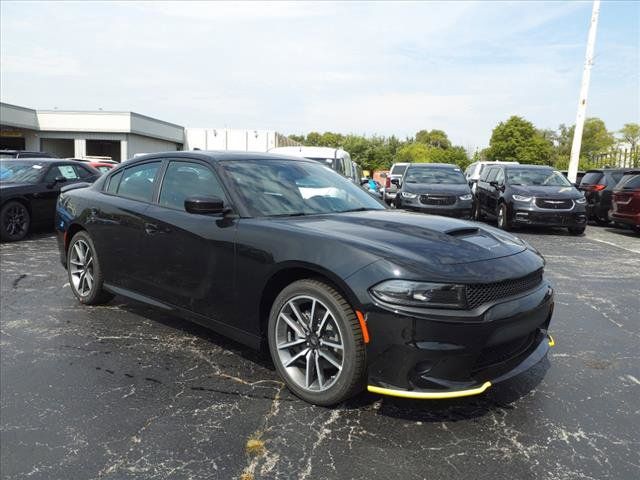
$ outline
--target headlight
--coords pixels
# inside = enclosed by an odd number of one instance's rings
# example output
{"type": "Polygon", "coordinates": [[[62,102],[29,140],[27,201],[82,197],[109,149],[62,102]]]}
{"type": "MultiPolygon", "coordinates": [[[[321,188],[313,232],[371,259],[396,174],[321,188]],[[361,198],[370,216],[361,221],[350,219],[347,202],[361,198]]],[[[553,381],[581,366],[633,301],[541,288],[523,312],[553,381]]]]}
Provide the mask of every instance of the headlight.
{"type": "Polygon", "coordinates": [[[404,192],[401,192],[402,197],[405,198],[411,199],[415,199],[418,195],[413,193],[402,191],[404,192]]]}
{"type": "Polygon", "coordinates": [[[420,282],[393,279],[381,282],[370,289],[370,293],[377,299],[390,304],[406,306],[463,309],[466,307],[465,287],[461,285],[420,282]]]}
{"type": "Polygon", "coordinates": [[[473,196],[472,194],[465,194],[465,195],[458,196],[460,200],[467,201],[472,200],[473,196]]]}
{"type": "Polygon", "coordinates": [[[586,204],[587,202],[586,198],[582,197],[575,200],[576,204],[586,204]]]}
{"type": "Polygon", "coordinates": [[[514,194],[512,197],[515,201],[524,202],[529,202],[533,199],[532,198],[531,196],[527,196],[517,195],[514,194]]]}

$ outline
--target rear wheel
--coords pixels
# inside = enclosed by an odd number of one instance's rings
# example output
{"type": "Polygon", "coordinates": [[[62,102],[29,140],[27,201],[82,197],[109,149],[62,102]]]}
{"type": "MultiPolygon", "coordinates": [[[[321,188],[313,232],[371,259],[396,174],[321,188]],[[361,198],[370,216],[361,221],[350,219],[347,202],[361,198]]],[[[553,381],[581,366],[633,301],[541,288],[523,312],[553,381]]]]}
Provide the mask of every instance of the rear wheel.
{"type": "Polygon", "coordinates": [[[570,234],[575,235],[581,235],[585,233],[586,227],[582,226],[583,227],[568,227],[568,230],[570,234]]]}
{"type": "Polygon", "coordinates": [[[506,203],[501,203],[498,208],[497,217],[497,224],[499,228],[506,231],[511,229],[511,225],[508,216],[508,212],[506,203]]]}
{"type": "Polygon", "coordinates": [[[87,305],[97,305],[105,303],[113,298],[112,294],[103,290],[103,278],[99,262],[94,245],[88,233],[84,231],[80,231],[74,235],[69,246],[67,256],[67,268],[70,286],[73,293],[80,302],[87,305]]]}
{"type": "Polygon", "coordinates": [[[474,210],[473,219],[477,221],[481,221],[483,220],[483,216],[482,212],[481,207],[478,201],[476,201],[474,205],[474,210]]]}
{"type": "Polygon", "coordinates": [[[271,356],[278,372],[292,392],[307,402],[325,406],[336,405],[362,390],[365,367],[365,348],[361,330],[354,311],[341,294],[328,284],[317,280],[306,279],[292,283],[279,294],[272,307],[269,320],[268,339],[271,356]]]}
{"type": "Polygon", "coordinates": [[[25,205],[17,201],[9,201],[4,205],[0,211],[0,238],[4,241],[17,241],[23,239],[27,234],[29,230],[31,220],[29,212],[25,205]]]}

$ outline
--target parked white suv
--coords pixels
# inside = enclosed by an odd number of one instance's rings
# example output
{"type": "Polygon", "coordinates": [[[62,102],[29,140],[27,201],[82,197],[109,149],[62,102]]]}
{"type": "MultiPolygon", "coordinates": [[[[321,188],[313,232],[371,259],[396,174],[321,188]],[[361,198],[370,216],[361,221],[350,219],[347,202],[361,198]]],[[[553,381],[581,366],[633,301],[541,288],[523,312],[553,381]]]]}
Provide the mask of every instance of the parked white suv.
{"type": "Polygon", "coordinates": [[[394,203],[398,189],[398,182],[392,182],[392,180],[401,180],[406,170],[410,163],[394,163],[386,177],[385,184],[382,193],[382,198],[386,203],[390,205],[394,203]]]}
{"type": "Polygon", "coordinates": [[[469,165],[465,171],[464,174],[471,188],[472,193],[475,195],[476,191],[476,186],[481,174],[483,169],[488,165],[503,164],[501,165],[510,164],[520,164],[517,161],[513,162],[491,161],[482,161],[478,162],[475,162],[469,165]]]}
{"type": "Polygon", "coordinates": [[[339,173],[348,178],[358,185],[360,184],[360,180],[354,166],[349,153],[344,150],[334,148],[324,147],[290,146],[288,147],[279,147],[270,149],[268,153],[275,153],[311,159],[325,164],[339,173]]]}

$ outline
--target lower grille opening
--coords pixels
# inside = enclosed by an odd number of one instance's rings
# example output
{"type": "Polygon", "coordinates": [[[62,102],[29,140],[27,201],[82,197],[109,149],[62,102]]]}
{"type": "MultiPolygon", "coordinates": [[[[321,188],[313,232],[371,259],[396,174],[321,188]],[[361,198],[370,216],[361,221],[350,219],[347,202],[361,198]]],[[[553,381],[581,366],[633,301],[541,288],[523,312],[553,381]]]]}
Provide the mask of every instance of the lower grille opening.
{"type": "Polygon", "coordinates": [[[484,348],[477,359],[472,372],[476,372],[500,363],[516,358],[529,350],[535,342],[538,332],[537,330],[525,336],[517,338],[511,341],[484,348]]]}

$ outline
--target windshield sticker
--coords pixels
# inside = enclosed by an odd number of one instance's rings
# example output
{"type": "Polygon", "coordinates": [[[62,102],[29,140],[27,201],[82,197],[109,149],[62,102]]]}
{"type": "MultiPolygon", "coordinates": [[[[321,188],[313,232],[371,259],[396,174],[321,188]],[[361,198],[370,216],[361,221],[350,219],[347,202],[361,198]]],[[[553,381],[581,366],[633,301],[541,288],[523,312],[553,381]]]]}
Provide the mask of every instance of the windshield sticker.
{"type": "Polygon", "coordinates": [[[33,165],[32,168],[35,169],[41,169],[44,167],[41,165],[33,165]]]}

